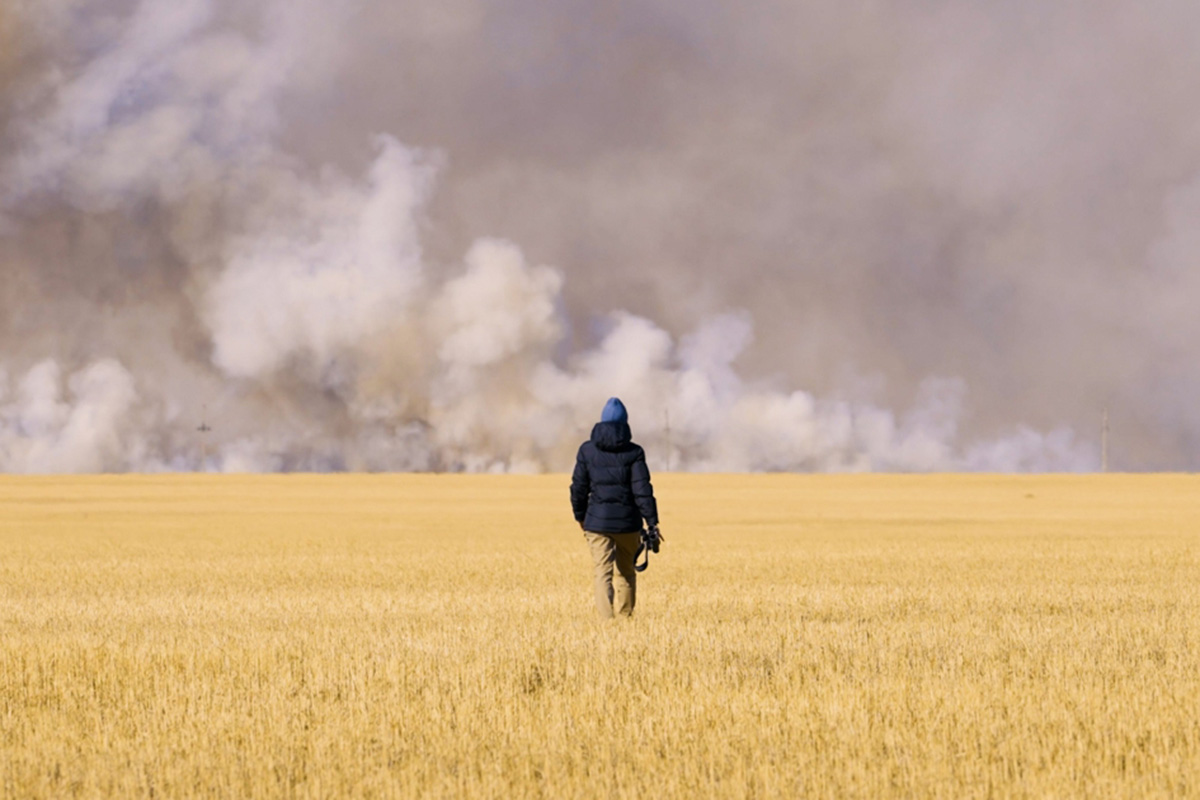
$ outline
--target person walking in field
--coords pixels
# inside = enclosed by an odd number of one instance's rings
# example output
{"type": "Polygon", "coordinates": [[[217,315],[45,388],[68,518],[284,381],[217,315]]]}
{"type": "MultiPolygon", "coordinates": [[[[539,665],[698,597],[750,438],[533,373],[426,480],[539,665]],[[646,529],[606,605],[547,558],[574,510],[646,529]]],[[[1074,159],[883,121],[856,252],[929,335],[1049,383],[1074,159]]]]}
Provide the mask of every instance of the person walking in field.
{"type": "Polygon", "coordinates": [[[626,617],[632,616],[636,597],[636,562],[644,518],[654,551],[659,538],[657,506],[643,448],[632,442],[626,407],[617,397],[608,400],[589,440],[580,446],[570,488],[570,497],[575,518],[582,528],[593,559],[596,604],[602,618],[612,618],[616,614],[626,617]]]}

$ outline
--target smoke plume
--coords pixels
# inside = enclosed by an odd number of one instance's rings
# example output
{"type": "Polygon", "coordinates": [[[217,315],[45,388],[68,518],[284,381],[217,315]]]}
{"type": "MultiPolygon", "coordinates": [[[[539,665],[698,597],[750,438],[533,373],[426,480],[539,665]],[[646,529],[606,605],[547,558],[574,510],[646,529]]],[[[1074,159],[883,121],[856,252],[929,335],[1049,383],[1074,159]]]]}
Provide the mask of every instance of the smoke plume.
{"type": "Polygon", "coordinates": [[[1196,363],[1200,186],[1200,112],[1187,100],[1200,83],[1199,10],[1178,0],[1129,3],[751,2],[734,6],[676,0],[607,4],[519,0],[324,4],[309,0],[244,5],[225,0],[44,0],[0,5],[0,470],[24,472],[204,470],[566,470],[608,396],[621,395],[656,470],[1080,470],[1098,467],[1100,409],[1111,413],[1113,466],[1129,470],[1200,467],[1200,368],[1196,363]]]}

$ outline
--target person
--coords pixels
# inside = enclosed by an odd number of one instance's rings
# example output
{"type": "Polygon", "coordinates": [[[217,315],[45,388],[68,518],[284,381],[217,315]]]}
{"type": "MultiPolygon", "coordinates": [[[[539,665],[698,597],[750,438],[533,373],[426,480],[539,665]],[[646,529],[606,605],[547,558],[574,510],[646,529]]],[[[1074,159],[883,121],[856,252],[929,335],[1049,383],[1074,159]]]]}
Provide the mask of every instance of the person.
{"type": "Polygon", "coordinates": [[[574,516],[582,529],[593,559],[595,599],[600,616],[607,619],[619,615],[626,617],[632,616],[636,599],[636,574],[635,566],[644,518],[651,536],[658,537],[658,511],[643,448],[632,441],[627,410],[619,398],[609,398],[603,409],[600,422],[593,427],[590,440],[580,445],[572,478],[570,494],[574,516]]]}

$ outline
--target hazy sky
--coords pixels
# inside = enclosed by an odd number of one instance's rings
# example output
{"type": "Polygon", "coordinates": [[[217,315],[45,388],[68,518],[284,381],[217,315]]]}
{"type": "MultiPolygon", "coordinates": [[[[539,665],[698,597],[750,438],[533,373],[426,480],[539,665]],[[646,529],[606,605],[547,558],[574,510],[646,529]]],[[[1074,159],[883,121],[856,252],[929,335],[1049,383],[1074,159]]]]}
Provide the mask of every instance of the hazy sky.
{"type": "Polygon", "coordinates": [[[23,471],[196,468],[198,418],[215,417],[210,469],[564,469],[609,393],[628,397],[635,433],[661,465],[706,469],[1089,469],[1098,466],[1100,409],[1110,408],[1114,468],[1200,468],[1199,274],[1200,227],[1200,6],[1175,0],[1062,2],[782,2],[515,0],[323,4],[202,0],[0,0],[0,468],[23,471]]]}

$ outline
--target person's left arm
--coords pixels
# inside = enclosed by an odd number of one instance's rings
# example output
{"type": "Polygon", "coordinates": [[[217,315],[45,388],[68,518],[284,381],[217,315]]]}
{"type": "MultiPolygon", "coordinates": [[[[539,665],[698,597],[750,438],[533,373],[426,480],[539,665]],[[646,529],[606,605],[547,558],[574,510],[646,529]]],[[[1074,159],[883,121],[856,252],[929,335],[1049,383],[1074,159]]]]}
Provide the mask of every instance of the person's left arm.
{"type": "Polygon", "coordinates": [[[572,478],[570,493],[572,507],[575,518],[582,528],[585,520],[590,492],[590,476],[582,446],[577,455],[577,459],[572,478]]]}
{"type": "Polygon", "coordinates": [[[650,527],[657,527],[659,521],[656,500],[654,496],[650,473],[646,463],[644,451],[639,451],[637,457],[631,467],[631,488],[640,513],[650,527]]]}

